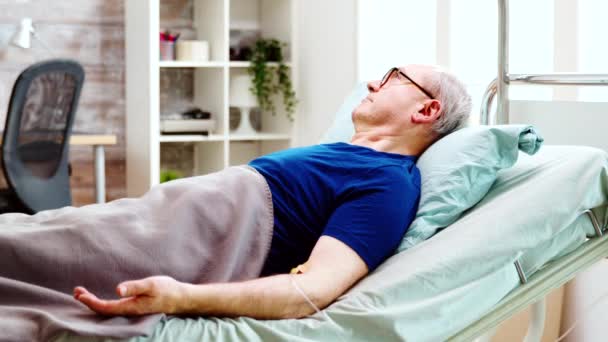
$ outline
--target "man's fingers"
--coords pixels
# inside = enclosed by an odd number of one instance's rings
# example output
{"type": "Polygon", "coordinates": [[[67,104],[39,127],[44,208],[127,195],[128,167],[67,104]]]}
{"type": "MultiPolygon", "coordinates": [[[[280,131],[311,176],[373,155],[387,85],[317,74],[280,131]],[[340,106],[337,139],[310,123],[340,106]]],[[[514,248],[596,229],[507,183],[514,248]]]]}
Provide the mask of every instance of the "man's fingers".
{"type": "Polygon", "coordinates": [[[107,301],[101,300],[91,293],[87,292],[88,293],[83,293],[75,298],[87,306],[92,310],[102,314],[112,314],[106,304],[107,301]]]}
{"type": "Polygon", "coordinates": [[[75,288],[74,287],[73,295],[75,299],[78,299],[79,296],[83,294],[90,293],[86,288],[79,286],[75,288]]]}
{"type": "Polygon", "coordinates": [[[151,279],[143,279],[141,280],[127,281],[122,283],[117,286],[117,292],[119,296],[124,297],[129,297],[134,296],[145,295],[149,293],[153,285],[151,279]]]}
{"type": "Polygon", "coordinates": [[[100,314],[105,315],[126,315],[139,314],[139,311],[134,302],[134,298],[128,298],[117,300],[103,300],[90,293],[81,294],[77,299],[81,302],[87,306],[92,310],[100,314]]]}
{"type": "Polygon", "coordinates": [[[116,300],[107,300],[101,299],[83,287],[76,287],[73,292],[74,298],[81,302],[92,310],[103,315],[138,315],[162,312],[162,305],[159,304],[159,293],[163,288],[163,284],[173,280],[167,277],[151,277],[146,279],[127,281],[119,284],[116,289],[117,293],[123,298],[116,300]]]}
{"type": "Polygon", "coordinates": [[[151,312],[147,308],[148,306],[145,300],[146,297],[131,296],[127,298],[123,298],[116,300],[106,300],[98,298],[97,296],[87,290],[83,287],[76,287],[74,290],[74,298],[81,302],[92,310],[100,314],[109,316],[118,315],[139,315],[151,312]]]}

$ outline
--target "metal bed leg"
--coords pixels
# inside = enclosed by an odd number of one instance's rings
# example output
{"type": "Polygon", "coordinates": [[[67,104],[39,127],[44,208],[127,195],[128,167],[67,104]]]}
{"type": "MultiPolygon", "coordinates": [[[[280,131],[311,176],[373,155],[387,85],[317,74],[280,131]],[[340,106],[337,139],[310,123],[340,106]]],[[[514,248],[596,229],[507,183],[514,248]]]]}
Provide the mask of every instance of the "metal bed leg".
{"type": "MultiPolygon", "coordinates": [[[[540,342],[542,338],[544,329],[546,312],[546,301],[544,297],[538,301],[531,305],[531,315],[528,328],[527,333],[523,341],[526,342],[540,342]]],[[[514,265],[520,279],[520,283],[523,285],[527,283],[527,278],[519,260],[515,260],[514,265]]]]}
{"type": "Polygon", "coordinates": [[[491,341],[495,334],[497,330],[497,327],[494,327],[479,337],[474,340],[473,342],[491,342],[491,341]]]}
{"type": "Polygon", "coordinates": [[[600,237],[603,236],[603,233],[601,228],[599,222],[596,217],[592,210],[586,210],[584,213],[588,215],[594,228],[596,235],[596,237],[600,237]]]}
{"type": "MultiPolygon", "coordinates": [[[[546,314],[546,298],[542,298],[541,300],[531,305],[531,315],[530,322],[527,333],[524,339],[524,342],[539,342],[541,341],[544,329],[546,314]]],[[[603,232],[598,220],[592,210],[587,210],[583,213],[588,215],[593,226],[597,237],[603,236],[603,232]]],[[[522,285],[527,284],[527,278],[519,260],[515,260],[514,264],[522,285]]],[[[478,342],[487,341],[481,338],[478,342]]]]}
{"type": "Polygon", "coordinates": [[[515,260],[514,265],[518,274],[520,281],[520,282],[522,285],[526,283],[527,283],[527,279],[519,260],[515,260]]]}
{"type": "Polygon", "coordinates": [[[544,330],[546,311],[546,299],[544,298],[531,305],[531,316],[530,323],[528,328],[527,333],[523,341],[526,342],[540,342],[542,338],[544,330]]]}

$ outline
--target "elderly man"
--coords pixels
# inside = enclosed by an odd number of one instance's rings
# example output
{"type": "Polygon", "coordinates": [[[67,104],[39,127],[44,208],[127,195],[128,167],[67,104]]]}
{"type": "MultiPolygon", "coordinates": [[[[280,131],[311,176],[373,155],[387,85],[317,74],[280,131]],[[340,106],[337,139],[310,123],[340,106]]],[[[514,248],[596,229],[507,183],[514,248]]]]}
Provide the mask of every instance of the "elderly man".
{"type": "Polygon", "coordinates": [[[127,315],[163,312],[167,313],[224,316],[246,316],[263,319],[295,318],[309,315],[319,308],[326,307],[368,273],[372,271],[394,251],[415,216],[420,192],[420,176],[415,164],[417,157],[433,142],[461,126],[467,120],[472,103],[463,84],[450,74],[434,66],[410,65],[400,68],[392,68],[382,79],[368,83],[369,94],[352,112],[355,133],[350,143],[337,143],[290,149],[261,157],[250,162],[251,166],[264,177],[271,191],[274,214],[274,226],[271,247],[259,278],[247,281],[209,284],[187,284],[162,275],[118,284],[117,291],[122,300],[101,300],[81,286],[74,289],[74,297],[94,311],[107,315],[127,315]]]}

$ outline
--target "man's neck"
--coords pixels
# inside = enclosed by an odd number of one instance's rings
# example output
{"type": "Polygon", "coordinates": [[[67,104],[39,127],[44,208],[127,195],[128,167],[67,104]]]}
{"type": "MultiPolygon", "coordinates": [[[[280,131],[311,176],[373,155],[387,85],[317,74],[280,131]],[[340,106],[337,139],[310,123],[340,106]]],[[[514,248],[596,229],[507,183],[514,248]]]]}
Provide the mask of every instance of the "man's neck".
{"type": "Polygon", "coordinates": [[[351,139],[351,144],[361,146],[368,147],[378,151],[405,155],[418,156],[423,152],[426,147],[426,143],[420,143],[415,137],[410,138],[402,136],[398,136],[370,134],[365,132],[356,132],[351,139]]]}

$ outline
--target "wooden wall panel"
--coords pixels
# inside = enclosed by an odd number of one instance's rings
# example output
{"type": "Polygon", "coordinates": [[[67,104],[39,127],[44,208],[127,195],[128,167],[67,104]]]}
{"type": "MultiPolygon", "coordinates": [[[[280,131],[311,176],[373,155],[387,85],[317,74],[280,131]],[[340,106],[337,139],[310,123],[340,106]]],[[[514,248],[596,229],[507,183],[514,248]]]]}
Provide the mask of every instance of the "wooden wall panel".
{"type": "MultiPolygon", "coordinates": [[[[36,61],[51,58],[69,58],[77,60],[84,65],[89,65],[124,68],[125,53],[124,46],[124,29],[123,24],[117,25],[102,25],[51,23],[52,22],[41,23],[33,22],[39,37],[45,43],[32,39],[32,49],[22,49],[14,47],[5,48],[0,57],[3,64],[26,66],[36,61]],[[45,49],[45,44],[49,50],[45,49]]],[[[0,23],[0,43],[6,47],[17,27],[17,22],[11,23],[0,23]]]]}
{"type": "Polygon", "coordinates": [[[193,91],[194,73],[192,69],[182,68],[170,68],[161,70],[160,75],[160,95],[159,93],[160,115],[162,116],[182,111],[193,105],[193,91]]]}
{"type": "Polygon", "coordinates": [[[0,5],[3,9],[0,12],[0,22],[12,22],[20,20],[23,17],[31,17],[36,22],[50,23],[79,24],[99,25],[100,24],[122,26],[124,21],[124,0],[62,0],[58,1],[40,0],[0,0],[0,5]]]}
{"type": "Polygon", "coordinates": [[[191,28],[193,23],[193,0],[161,0],[160,5],[160,22],[161,28],[191,28]]]}
{"type": "Polygon", "coordinates": [[[183,177],[193,176],[194,166],[194,143],[167,143],[162,146],[160,158],[161,160],[161,170],[172,170],[180,172],[183,177]]]}
{"type": "MultiPolygon", "coordinates": [[[[73,202],[78,205],[93,203],[95,202],[94,195],[94,168],[93,163],[83,160],[77,160],[72,162],[73,170],[71,180],[73,202]]],[[[126,182],[125,175],[126,173],[124,160],[106,160],[106,188],[107,197],[115,199],[125,197],[126,182]]]]}

